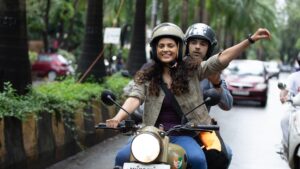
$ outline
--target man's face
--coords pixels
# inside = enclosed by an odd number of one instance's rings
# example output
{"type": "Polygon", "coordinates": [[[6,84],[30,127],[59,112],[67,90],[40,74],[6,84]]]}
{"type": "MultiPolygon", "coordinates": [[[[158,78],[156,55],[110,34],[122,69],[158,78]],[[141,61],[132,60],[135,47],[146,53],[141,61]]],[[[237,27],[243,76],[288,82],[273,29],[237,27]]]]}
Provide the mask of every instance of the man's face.
{"type": "Polygon", "coordinates": [[[190,52],[190,57],[194,58],[195,59],[199,59],[204,60],[202,59],[206,56],[208,49],[209,45],[207,41],[200,39],[191,39],[188,44],[189,54],[190,52]]]}

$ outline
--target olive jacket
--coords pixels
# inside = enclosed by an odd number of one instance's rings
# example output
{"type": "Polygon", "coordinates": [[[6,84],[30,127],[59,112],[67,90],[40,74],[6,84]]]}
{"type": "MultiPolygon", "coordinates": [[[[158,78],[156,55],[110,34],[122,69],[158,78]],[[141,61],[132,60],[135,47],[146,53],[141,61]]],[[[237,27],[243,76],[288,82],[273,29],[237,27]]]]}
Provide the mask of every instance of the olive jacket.
{"type": "MultiPolygon", "coordinates": [[[[203,95],[199,81],[206,78],[210,75],[221,71],[228,66],[220,63],[218,59],[218,55],[214,55],[206,61],[201,62],[196,71],[192,75],[189,80],[189,92],[175,97],[181,108],[183,113],[186,113],[190,111],[201,103],[203,103],[203,95]]],[[[149,82],[140,85],[135,83],[134,82],[131,92],[128,96],[137,98],[140,100],[141,104],[144,103],[143,124],[146,125],[154,126],[157,119],[159,115],[165,95],[164,91],[160,88],[159,97],[150,95],[148,90],[149,86],[149,82]]],[[[187,119],[190,123],[199,124],[211,124],[211,117],[209,116],[207,108],[203,105],[196,109],[192,112],[188,114],[187,119]]]]}

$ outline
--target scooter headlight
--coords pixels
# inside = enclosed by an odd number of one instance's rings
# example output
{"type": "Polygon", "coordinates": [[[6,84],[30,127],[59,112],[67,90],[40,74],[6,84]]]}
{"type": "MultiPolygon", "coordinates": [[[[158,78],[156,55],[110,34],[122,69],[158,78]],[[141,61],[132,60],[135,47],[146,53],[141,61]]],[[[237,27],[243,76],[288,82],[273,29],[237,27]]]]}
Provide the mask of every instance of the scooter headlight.
{"type": "Polygon", "coordinates": [[[150,133],[144,133],[137,135],[133,140],[131,146],[131,151],[135,159],[136,159],[140,162],[144,163],[148,163],[152,162],[159,156],[160,150],[160,142],[156,136],[150,133]]]}

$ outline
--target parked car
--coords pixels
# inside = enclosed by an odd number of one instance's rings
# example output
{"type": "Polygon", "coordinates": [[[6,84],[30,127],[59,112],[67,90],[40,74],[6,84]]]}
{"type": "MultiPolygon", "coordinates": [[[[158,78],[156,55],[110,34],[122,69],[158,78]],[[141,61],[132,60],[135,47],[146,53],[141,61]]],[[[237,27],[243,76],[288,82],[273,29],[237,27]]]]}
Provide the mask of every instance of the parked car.
{"type": "Polygon", "coordinates": [[[289,73],[294,71],[292,66],[289,64],[284,64],[280,65],[280,71],[283,72],[289,73]]]}
{"type": "Polygon", "coordinates": [[[270,78],[274,77],[278,79],[279,78],[280,70],[279,64],[275,61],[268,61],[263,63],[265,63],[265,65],[268,75],[269,79],[270,78]]]}
{"type": "Polygon", "coordinates": [[[32,72],[39,77],[49,77],[47,78],[51,81],[56,79],[56,77],[61,76],[65,76],[74,73],[74,70],[72,66],[71,67],[71,62],[69,61],[61,55],[56,53],[41,53],[43,54],[39,54],[36,61],[32,64],[32,72]]]}
{"type": "Polygon", "coordinates": [[[265,107],[267,102],[268,82],[268,76],[263,62],[256,60],[233,60],[229,65],[223,72],[224,77],[228,88],[233,97],[235,102],[238,100],[249,100],[258,101],[262,107],[265,107]]]}

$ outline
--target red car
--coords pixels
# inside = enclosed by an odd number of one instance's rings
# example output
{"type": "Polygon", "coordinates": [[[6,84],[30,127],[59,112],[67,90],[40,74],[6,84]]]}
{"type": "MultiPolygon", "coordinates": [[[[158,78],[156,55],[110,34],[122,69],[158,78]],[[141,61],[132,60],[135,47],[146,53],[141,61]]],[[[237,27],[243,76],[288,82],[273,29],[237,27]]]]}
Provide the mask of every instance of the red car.
{"type": "Polygon", "coordinates": [[[53,80],[58,76],[63,76],[68,75],[71,73],[73,73],[74,69],[71,67],[70,62],[67,61],[62,55],[54,53],[42,53],[44,54],[39,54],[36,61],[32,64],[32,72],[36,75],[40,77],[45,77],[47,76],[49,80],[53,80]]]}
{"type": "Polygon", "coordinates": [[[268,82],[268,77],[266,69],[262,61],[254,60],[233,60],[227,68],[223,72],[227,86],[234,99],[234,102],[241,100],[245,100],[258,101],[262,107],[265,107],[267,102],[268,82]]]}

